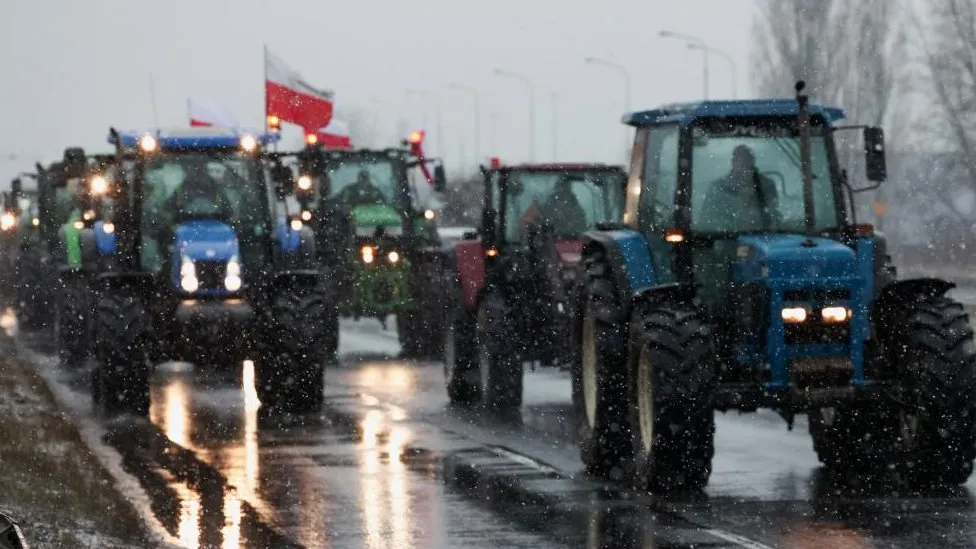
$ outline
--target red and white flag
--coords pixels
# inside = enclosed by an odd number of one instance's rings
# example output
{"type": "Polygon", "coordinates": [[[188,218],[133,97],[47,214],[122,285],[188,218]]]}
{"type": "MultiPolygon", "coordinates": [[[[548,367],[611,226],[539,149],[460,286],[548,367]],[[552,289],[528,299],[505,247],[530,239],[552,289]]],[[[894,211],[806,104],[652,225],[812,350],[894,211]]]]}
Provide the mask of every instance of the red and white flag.
{"type": "Polygon", "coordinates": [[[229,110],[219,105],[190,98],[187,101],[187,105],[189,121],[191,127],[206,127],[211,126],[231,128],[236,128],[240,127],[240,122],[229,110]]]}
{"type": "Polygon", "coordinates": [[[317,142],[327,148],[343,148],[347,149],[352,148],[352,143],[348,124],[344,121],[338,120],[333,118],[327,126],[316,131],[317,142]]]}
{"type": "Polygon", "coordinates": [[[334,94],[332,90],[318,89],[305,82],[301,75],[265,48],[265,68],[266,80],[265,84],[266,116],[276,116],[279,120],[292,123],[302,127],[307,134],[328,125],[332,118],[334,94]]]}

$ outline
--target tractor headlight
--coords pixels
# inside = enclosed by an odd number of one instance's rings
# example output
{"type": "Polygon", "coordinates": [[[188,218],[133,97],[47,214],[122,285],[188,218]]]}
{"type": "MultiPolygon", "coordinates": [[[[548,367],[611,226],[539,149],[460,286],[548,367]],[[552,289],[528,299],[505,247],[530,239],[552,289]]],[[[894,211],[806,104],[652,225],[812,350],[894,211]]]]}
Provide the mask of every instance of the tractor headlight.
{"type": "Polygon", "coordinates": [[[400,254],[396,251],[392,251],[388,253],[388,259],[391,264],[395,264],[399,261],[400,257],[400,254]]]}
{"type": "Polygon", "coordinates": [[[246,152],[253,152],[257,147],[257,141],[254,136],[250,135],[243,135],[240,140],[240,145],[242,149],[246,152]]]}
{"type": "Polygon", "coordinates": [[[301,213],[301,219],[306,222],[310,221],[312,218],[312,212],[308,210],[303,210],[301,213]]]}
{"type": "Polygon", "coordinates": [[[435,218],[436,214],[434,210],[429,209],[425,210],[424,215],[425,219],[429,220],[433,220],[435,218]]]}
{"type": "Polygon", "coordinates": [[[16,218],[13,214],[9,212],[5,212],[0,218],[0,230],[7,231],[11,230],[16,224],[16,218]]]}
{"type": "Polygon", "coordinates": [[[312,179],[307,175],[301,175],[297,180],[297,186],[299,190],[304,191],[308,191],[312,189],[312,179]]]}
{"type": "Polygon", "coordinates": [[[114,233],[115,229],[115,227],[113,223],[109,222],[106,222],[102,224],[102,229],[105,234],[110,234],[114,233]]]}
{"type": "Polygon", "coordinates": [[[303,222],[299,219],[292,219],[290,223],[290,227],[292,231],[300,231],[303,227],[303,222]]]}
{"type": "Polygon", "coordinates": [[[363,246],[360,251],[361,251],[361,257],[363,262],[367,264],[371,264],[375,258],[375,254],[374,250],[372,246],[363,246]]]}
{"type": "Polygon", "coordinates": [[[802,323],[806,321],[809,313],[806,307],[787,307],[782,309],[781,315],[784,322],[789,323],[802,323]]]}
{"type": "Polygon", "coordinates": [[[195,292],[199,287],[199,282],[196,275],[195,265],[191,259],[187,257],[184,257],[181,264],[180,273],[180,285],[183,290],[189,293],[195,292]]]}
{"type": "Polygon", "coordinates": [[[157,146],[157,141],[153,136],[146,134],[140,139],[139,144],[142,151],[147,152],[151,152],[156,150],[157,146]]]}
{"type": "Polygon", "coordinates": [[[96,175],[91,178],[89,187],[90,193],[95,196],[100,196],[107,193],[109,186],[108,180],[103,175],[96,175]]]}
{"type": "Polygon", "coordinates": [[[829,306],[823,308],[821,311],[821,317],[824,323],[829,323],[833,324],[846,322],[851,318],[852,314],[851,309],[841,306],[829,306]]]}
{"type": "Polygon", "coordinates": [[[235,292],[241,289],[242,285],[241,272],[241,266],[238,259],[235,255],[227,262],[226,269],[226,273],[224,281],[225,288],[230,292],[235,292]]]}

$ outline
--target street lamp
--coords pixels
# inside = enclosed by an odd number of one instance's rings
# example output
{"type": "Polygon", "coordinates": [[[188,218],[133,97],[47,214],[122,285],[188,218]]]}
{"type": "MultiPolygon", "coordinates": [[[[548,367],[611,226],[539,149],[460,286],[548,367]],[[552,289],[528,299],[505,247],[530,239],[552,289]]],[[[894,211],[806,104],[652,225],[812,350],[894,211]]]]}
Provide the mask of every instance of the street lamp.
{"type": "Polygon", "coordinates": [[[514,72],[502,69],[495,69],[494,75],[508,77],[522,81],[526,86],[529,92],[529,153],[530,161],[535,161],[535,91],[531,79],[524,75],[514,72]]]}
{"type": "Polygon", "coordinates": [[[551,115],[551,131],[552,161],[554,162],[558,160],[558,92],[551,92],[551,106],[552,110],[551,115]]]}
{"type": "Polygon", "coordinates": [[[443,148],[442,133],[442,114],[440,102],[437,96],[430,92],[424,90],[408,89],[404,91],[409,95],[421,96],[430,99],[435,108],[436,124],[436,141],[438,149],[439,150],[443,148]]]}
{"type": "MultiPolygon", "coordinates": [[[[629,112],[631,109],[631,82],[629,72],[623,65],[604,59],[593,57],[586,57],[585,62],[589,64],[601,65],[607,67],[617,70],[623,77],[624,89],[624,112],[629,112]]],[[[625,146],[623,150],[627,151],[631,148],[631,144],[629,130],[625,134],[625,146]]]]}
{"type": "Polygon", "coordinates": [[[448,87],[455,90],[469,93],[473,96],[474,118],[474,152],[476,163],[480,162],[481,155],[480,142],[481,131],[480,128],[480,93],[476,88],[457,83],[449,83],[448,87]]]}
{"type": "Polygon", "coordinates": [[[733,98],[737,100],[737,66],[734,60],[727,53],[702,43],[690,42],[686,45],[690,49],[702,50],[705,54],[710,53],[717,55],[726,61],[729,65],[731,85],[733,98]]]}
{"type": "Polygon", "coordinates": [[[702,46],[701,50],[703,54],[703,89],[704,99],[708,99],[709,95],[708,91],[709,83],[708,57],[709,51],[706,43],[702,39],[695,36],[677,33],[665,30],[661,30],[658,35],[665,38],[672,38],[686,41],[689,44],[697,44],[702,46]]]}

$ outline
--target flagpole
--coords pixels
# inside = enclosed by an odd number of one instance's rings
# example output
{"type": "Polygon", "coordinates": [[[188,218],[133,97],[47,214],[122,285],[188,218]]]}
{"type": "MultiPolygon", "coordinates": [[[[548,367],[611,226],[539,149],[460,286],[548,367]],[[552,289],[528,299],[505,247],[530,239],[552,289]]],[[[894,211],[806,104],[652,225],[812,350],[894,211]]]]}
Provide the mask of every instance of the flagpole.
{"type": "Polygon", "coordinates": [[[153,114],[154,124],[157,128],[159,127],[157,107],[156,100],[155,90],[153,77],[151,73],[149,75],[149,87],[152,110],[153,114]]]}
{"type": "Polygon", "coordinates": [[[187,113],[187,117],[190,124],[192,125],[193,118],[192,115],[192,99],[188,96],[186,101],[187,113]]]}
{"type": "Polygon", "coordinates": [[[265,111],[264,120],[265,134],[269,133],[267,105],[268,98],[267,97],[267,63],[268,49],[266,43],[263,46],[263,79],[262,86],[264,90],[264,105],[261,109],[265,111]]]}

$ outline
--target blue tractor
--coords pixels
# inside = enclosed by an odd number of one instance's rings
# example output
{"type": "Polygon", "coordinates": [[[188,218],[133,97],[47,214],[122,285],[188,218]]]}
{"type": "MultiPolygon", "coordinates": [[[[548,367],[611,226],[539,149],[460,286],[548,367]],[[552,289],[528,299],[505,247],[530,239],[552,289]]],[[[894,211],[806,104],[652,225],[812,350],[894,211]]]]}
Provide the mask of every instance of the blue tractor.
{"type": "Polygon", "coordinates": [[[153,365],[164,360],[182,360],[237,369],[246,360],[254,361],[256,390],[264,410],[296,412],[318,411],[323,401],[323,363],[319,351],[324,334],[325,303],[313,252],[305,249],[313,240],[310,229],[276,220],[272,203],[289,191],[285,183],[269,184],[262,147],[277,140],[277,134],[247,134],[210,128],[187,128],[136,133],[110,131],[109,142],[117,148],[111,188],[101,193],[101,218],[95,227],[98,252],[114,259],[99,276],[92,327],[97,365],[93,375],[93,398],[107,408],[146,413],[149,402],[149,376],[153,365]]]}
{"type": "Polygon", "coordinates": [[[628,470],[641,490],[701,489],[708,483],[714,451],[715,411],[774,409],[792,426],[795,414],[806,414],[815,452],[829,470],[843,474],[898,473],[898,478],[927,486],[959,485],[969,479],[976,454],[976,349],[968,317],[961,305],[946,295],[953,283],[931,278],[898,281],[882,235],[854,218],[853,187],[838,163],[835,135],[844,129],[863,128],[866,176],[875,189],[886,177],[883,133],[879,128],[835,125],[844,117],[840,109],[809,104],[799,81],[796,99],[717,101],[673,105],[625,115],[623,121],[636,128],[624,220],[586,234],[575,297],[573,398],[582,459],[591,473],[615,477],[628,470]]]}

